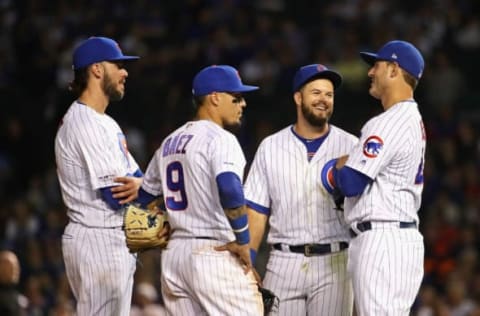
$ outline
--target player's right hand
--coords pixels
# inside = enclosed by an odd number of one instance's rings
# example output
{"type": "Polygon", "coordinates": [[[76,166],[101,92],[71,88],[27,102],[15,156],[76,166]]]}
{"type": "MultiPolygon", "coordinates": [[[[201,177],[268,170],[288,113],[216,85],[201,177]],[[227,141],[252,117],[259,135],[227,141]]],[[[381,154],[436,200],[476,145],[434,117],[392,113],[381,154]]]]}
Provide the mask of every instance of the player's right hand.
{"type": "Polygon", "coordinates": [[[126,176],[124,177],[116,177],[114,180],[115,182],[122,183],[121,185],[115,186],[111,189],[114,198],[119,199],[119,204],[124,204],[134,201],[138,196],[138,191],[142,183],[143,178],[134,177],[130,176],[126,176]]]}
{"type": "Polygon", "coordinates": [[[256,280],[258,284],[261,284],[261,280],[259,275],[253,267],[250,256],[250,247],[248,243],[241,245],[236,242],[235,240],[224,245],[213,248],[218,251],[228,251],[238,258],[240,262],[244,267],[244,271],[246,275],[251,270],[256,280]]]}

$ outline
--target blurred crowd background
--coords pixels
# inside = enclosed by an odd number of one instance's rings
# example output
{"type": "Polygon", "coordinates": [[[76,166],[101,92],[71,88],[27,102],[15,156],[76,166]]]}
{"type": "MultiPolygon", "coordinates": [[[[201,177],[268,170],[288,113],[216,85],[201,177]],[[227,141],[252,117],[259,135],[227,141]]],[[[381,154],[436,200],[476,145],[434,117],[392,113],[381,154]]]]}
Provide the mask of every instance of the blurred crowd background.
{"type": "MultiPolygon", "coordinates": [[[[78,42],[92,35],[112,37],[118,41],[124,52],[141,56],[140,61],[128,65],[127,93],[123,101],[110,105],[107,112],[117,120],[127,135],[129,148],[143,169],[162,139],[191,116],[191,81],[196,72],[209,64],[228,64],[238,67],[245,83],[259,85],[262,90],[248,95],[244,126],[238,135],[247,158],[250,163],[258,144],[267,135],[295,121],[295,113],[291,88],[293,74],[300,65],[321,63],[340,72],[344,78],[344,84],[336,93],[332,123],[356,135],[365,121],[382,110],[381,105],[368,95],[367,67],[357,54],[362,50],[376,50],[386,41],[397,38],[412,42],[421,50],[426,61],[426,68],[416,93],[428,134],[427,158],[420,228],[425,238],[425,277],[412,315],[480,315],[480,154],[479,150],[480,90],[477,80],[480,68],[480,2],[476,0],[409,0],[395,1],[373,0],[182,0],[170,1],[138,0],[132,1],[112,0],[0,0],[0,207],[0,248],[13,250],[20,259],[21,271],[19,290],[29,300],[28,315],[70,315],[73,304],[63,266],[60,240],[66,220],[66,216],[55,173],[53,142],[57,124],[73,99],[67,88],[72,77],[71,52],[78,42]]],[[[135,315],[140,315],[145,304],[161,304],[159,281],[159,252],[149,251],[140,255],[136,276],[135,315]]],[[[256,265],[262,274],[269,249],[263,246],[256,265]]]]}

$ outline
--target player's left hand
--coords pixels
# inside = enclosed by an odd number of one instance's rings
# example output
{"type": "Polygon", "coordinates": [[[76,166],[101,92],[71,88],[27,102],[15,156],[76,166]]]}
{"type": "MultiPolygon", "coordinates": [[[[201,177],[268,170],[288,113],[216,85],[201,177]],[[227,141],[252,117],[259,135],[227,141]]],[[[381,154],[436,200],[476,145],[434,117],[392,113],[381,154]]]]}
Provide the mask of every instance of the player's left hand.
{"type": "Polygon", "coordinates": [[[253,267],[251,260],[250,253],[250,247],[248,243],[243,245],[238,244],[235,240],[224,245],[213,248],[218,251],[228,251],[238,258],[244,267],[244,271],[246,275],[251,270],[256,280],[258,284],[261,284],[261,279],[258,273],[253,267]]]}
{"type": "Polygon", "coordinates": [[[114,198],[119,199],[119,204],[124,204],[134,201],[138,196],[138,191],[142,183],[143,178],[128,176],[123,177],[115,177],[114,181],[122,184],[118,186],[112,187],[111,191],[112,191],[114,198]]]}

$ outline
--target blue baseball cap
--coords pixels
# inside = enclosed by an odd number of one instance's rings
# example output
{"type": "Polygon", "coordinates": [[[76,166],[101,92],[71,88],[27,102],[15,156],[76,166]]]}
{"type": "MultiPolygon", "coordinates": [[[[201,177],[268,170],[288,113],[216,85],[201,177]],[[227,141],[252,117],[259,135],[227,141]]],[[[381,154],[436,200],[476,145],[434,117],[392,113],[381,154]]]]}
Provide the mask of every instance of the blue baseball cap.
{"type": "Polygon", "coordinates": [[[140,58],[137,56],[128,56],[123,54],[117,42],[107,37],[91,37],[78,45],[75,49],[73,55],[73,69],[75,70],[83,68],[95,63],[103,61],[112,61],[135,60],[140,58]]]}
{"type": "Polygon", "coordinates": [[[424,60],[419,50],[415,46],[408,42],[399,40],[395,40],[387,43],[376,53],[364,52],[360,52],[360,55],[368,64],[373,65],[377,60],[381,60],[393,62],[397,62],[402,69],[403,69],[418,80],[421,78],[424,68],[424,60]]]}
{"type": "Polygon", "coordinates": [[[334,71],[329,69],[325,66],[321,64],[311,64],[302,67],[298,69],[294,77],[293,82],[293,91],[295,92],[299,90],[307,83],[313,80],[321,78],[327,79],[331,81],[335,90],[342,84],[342,79],[341,75],[334,71]]]}
{"type": "Polygon", "coordinates": [[[245,85],[242,82],[238,72],[235,68],[227,65],[212,65],[203,69],[194,77],[193,82],[192,94],[195,96],[200,96],[207,95],[213,92],[247,92],[259,89],[257,86],[245,85]]]}

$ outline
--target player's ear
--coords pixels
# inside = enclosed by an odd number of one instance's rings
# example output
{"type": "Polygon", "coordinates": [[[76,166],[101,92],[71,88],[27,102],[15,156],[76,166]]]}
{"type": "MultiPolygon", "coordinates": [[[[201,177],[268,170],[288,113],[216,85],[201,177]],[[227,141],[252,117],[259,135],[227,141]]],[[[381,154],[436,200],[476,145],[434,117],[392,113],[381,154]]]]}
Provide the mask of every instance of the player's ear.
{"type": "Polygon", "coordinates": [[[210,103],[215,106],[218,106],[220,103],[220,94],[216,92],[213,92],[209,94],[208,97],[210,99],[210,103]]]}
{"type": "Polygon", "coordinates": [[[90,66],[90,70],[94,76],[98,78],[101,77],[102,73],[104,70],[103,65],[100,63],[95,63],[90,66]]]}
{"type": "Polygon", "coordinates": [[[397,76],[401,76],[402,74],[402,70],[399,65],[398,63],[394,62],[390,62],[391,68],[391,78],[393,78],[397,76]]]}
{"type": "Polygon", "coordinates": [[[300,91],[296,91],[293,95],[293,97],[294,101],[297,106],[301,105],[302,100],[302,96],[300,91]]]}

